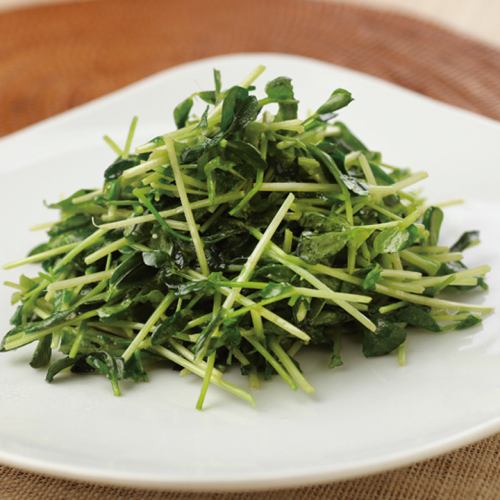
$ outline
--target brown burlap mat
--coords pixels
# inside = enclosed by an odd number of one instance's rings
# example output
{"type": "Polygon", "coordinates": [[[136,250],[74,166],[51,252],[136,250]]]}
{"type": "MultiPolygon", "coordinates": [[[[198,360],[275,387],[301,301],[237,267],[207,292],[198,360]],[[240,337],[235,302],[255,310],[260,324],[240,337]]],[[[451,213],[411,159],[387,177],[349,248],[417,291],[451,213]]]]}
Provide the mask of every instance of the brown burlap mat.
{"type": "MultiPolygon", "coordinates": [[[[449,32],[429,23],[391,13],[338,4],[296,0],[254,0],[242,1],[220,0],[104,0],[96,2],[51,6],[0,14],[0,136],[106,93],[154,72],[185,61],[225,53],[248,51],[287,52],[315,57],[376,75],[430,96],[499,119],[500,112],[500,51],[449,32]]],[[[293,490],[243,494],[206,494],[207,499],[292,499],[313,498],[366,499],[500,499],[500,440],[497,436],[442,457],[396,471],[351,481],[293,490]]],[[[135,491],[54,479],[0,466],[0,499],[43,499],[189,499],[200,498],[200,494],[135,491]]]]}

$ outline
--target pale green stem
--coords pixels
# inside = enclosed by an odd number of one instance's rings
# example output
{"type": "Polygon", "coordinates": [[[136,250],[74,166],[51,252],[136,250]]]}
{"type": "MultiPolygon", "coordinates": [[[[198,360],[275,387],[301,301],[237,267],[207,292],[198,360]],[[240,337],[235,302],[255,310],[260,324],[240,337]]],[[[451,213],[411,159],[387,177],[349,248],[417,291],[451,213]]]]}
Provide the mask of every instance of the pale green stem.
{"type": "Polygon", "coordinates": [[[97,230],[81,242],[68,253],[66,254],[64,258],[59,261],[53,270],[56,272],[69,263],[80,253],[87,248],[95,243],[103,237],[106,234],[107,230],[102,228],[97,230]]]}
{"type": "Polygon", "coordinates": [[[3,265],[3,269],[7,270],[15,268],[26,264],[35,263],[39,262],[58,255],[65,253],[70,250],[76,247],[79,243],[71,243],[65,245],[32,255],[23,259],[3,265]]]}
{"type": "Polygon", "coordinates": [[[311,394],[315,392],[314,388],[306,379],[297,367],[293,361],[283,349],[277,340],[273,339],[270,343],[271,348],[293,379],[298,386],[306,393],[311,394]]]}
{"type": "MultiPolygon", "coordinates": [[[[272,220],[269,224],[265,231],[245,263],[235,282],[240,283],[249,280],[257,264],[274,234],[280,225],[294,200],[294,195],[290,193],[276,213],[272,220]]],[[[237,288],[233,288],[230,295],[226,299],[222,307],[227,310],[232,307],[241,289],[237,288]]]]}
{"type": "Polygon", "coordinates": [[[290,182],[267,182],[261,184],[259,191],[268,192],[332,192],[336,193],[340,192],[339,186],[335,184],[323,183],[290,182]]]}
{"type": "Polygon", "coordinates": [[[392,304],[387,305],[379,308],[379,312],[382,314],[386,314],[401,308],[407,305],[407,303],[403,301],[399,301],[392,304]]]}
{"type": "Polygon", "coordinates": [[[397,354],[398,362],[399,366],[405,366],[406,364],[406,341],[399,345],[399,346],[397,350],[397,354]]]}
{"type": "Polygon", "coordinates": [[[68,356],[71,358],[75,358],[77,356],[83,336],[83,323],[81,323],[78,329],[78,332],[76,337],[73,343],[68,356]]]}
{"type": "Polygon", "coordinates": [[[5,344],[5,350],[10,350],[15,349],[33,341],[41,338],[50,333],[53,333],[56,329],[58,330],[63,327],[78,323],[86,319],[96,316],[98,312],[96,309],[82,314],[74,318],[67,320],[56,325],[45,328],[31,334],[23,332],[20,332],[6,339],[5,344]]]}
{"type": "Polygon", "coordinates": [[[138,120],[138,116],[134,116],[131,122],[129,129],[122,156],[125,158],[128,157],[131,147],[136,128],[138,120]]]}
{"type": "MultiPolygon", "coordinates": [[[[209,200],[208,198],[196,201],[191,203],[191,209],[194,210],[222,204],[237,200],[244,196],[244,192],[233,192],[215,197],[213,201],[209,200]]],[[[151,214],[135,217],[100,225],[99,227],[106,230],[113,229],[123,228],[140,224],[153,221],[155,220],[155,216],[151,214]]],[[[184,214],[184,210],[182,206],[158,212],[163,219],[164,217],[171,226],[173,222],[179,222],[177,221],[169,220],[168,217],[184,214]]]]}
{"type": "Polygon", "coordinates": [[[291,253],[292,249],[293,239],[293,232],[286,228],[285,231],[284,236],[283,247],[283,251],[286,253],[291,253]]]}
{"type": "Polygon", "coordinates": [[[57,281],[50,284],[47,288],[47,292],[50,294],[58,290],[75,287],[105,280],[109,279],[113,273],[113,271],[104,271],[72,278],[64,280],[57,281]]]}
{"type": "Polygon", "coordinates": [[[424,245],[420,246],[413,246],[406,249],[415,253],[432,254],[438,254],[445,253],[449,252],[449,247],[445,246],[427,246],[424,245]]]}
{"type": "Polygon", "coordinates": [[[84,195],[79,196],[72,199],[72,204],[78,204],[93,200],[95,197],[103,193],[102,189],[98,189],[84,195]]]}
{"type": "Polygon", "coordinates": [[[422,274],[419,272],[403,270],[393,270],[383,269],[380,276],[391,279],[413,280],[417,280],[422,278],[422,274]]]}
{"type": "Polygon", "coordinates": [[[123,151],[121,149],[113,139],[107,135],[103,135],[103,139],[116,155],[121,157],[123,155],[123,151]]]}
{"type": "MultiPolygon", "coordinates": [[[[194,374],[202,378],[204,377],[205,373],[203,369],[179,355],[161,346],[151,347],[150,350],[188,370],[194,374]]],[[[237,397],[248,402],[253,406],[255,405],[255,401],[252,395],[239,387],[219,377],[212,375],[211,382],[215,385],[227,391],[237,397]]]]}
{"type": "Polygon", "coordinates": [[[254,330],[258,339],[260,340],[264,340],[265,336],[262,318],[260,314],[255,310],[250,310],[250,313],[254,330]]]}
{"type": "Polygon", "coordinates": [[[389,279],[379,279],[379,283],[393,289],[401,290],[419,294],[423,293],[425,291],[424,287],[420,285],[418,281],[408,282],[404,282],[392,281],[389,279]]]}
{"type": "Polygon", "coordinates": [[[209,269],[204,249],[204,244],[199,234],[192,210],[185,188],[184,182],[178,160],[173,141],[169,138],[166,143],[169,159],[174,176],[185,218],[188,224],[193,243],[202,274],[208,277],[209,269]]]}
{"type": "Polygon", "coordinates": [[[450,253],[436,254],[432,254],[432,259],[438,262],[455,262],[463,260],[463,254],[462,254],[458,252],[448,252],[450,253]]]}
{"type": "Polygon", "coordinates": [[[452,200],[448,200],[441,202],[432,204],[432,206],[443,208],[449,207],[452,206],[464,204],[464,200],[462,199],[450,199],[452,200]]]}
{"type": "Polygon", "coordinates": [[[425,271],[427,274],[432,276],[438,272],[440,265],[439,263],[435,261],[417,254],[412,253],[407,250],[403,250],[400,254],[400,257],[406,262],[412,265],[425,271]]]}
{"type": "Polygon", "coordinates": [[[158,158],[150,159],[134,167],[132,167],[124,171],[121,177],[126,180],[142,175],[150,170],[154,168],[159,167],[164,164],[165,164],[166,160],[163,156],[158,158]]]}
{"type": "Polygon", "coordinates": [[[176,298],[174,292],[169,292],[148,319],[143,328],[139,331],[134,339],[125,351],[121,357],[126,361],[128,361],[161,317],[166,310],[176,298]]]}
{"type": "Polygon", "coordinates": [[[250,335],[244,335],[244,338],[254,347],[257,352],[263,356],[266,361],[270,364],[286,383],[290,386],[292,390],[297,390],[297,384],[278,361],[269,353],[261,343],[250,335]]]}
{"type": "Polygon", "coordinates": [[[114,241],[104,246],[92,253],[85,257],[84,261],[87,266],[114,252],[128,245],[128,241],[127,238],[121,238],[114,241]]]}
{"type": "Polygon", "coordinates": [[[382,186],[369,186],[369,192],[382,197],[397,193],[401,190],[413,185],[418,182],[427,178],[428,174],[425,172],[418,172],[400,181],[390,185],[382,186]]]}

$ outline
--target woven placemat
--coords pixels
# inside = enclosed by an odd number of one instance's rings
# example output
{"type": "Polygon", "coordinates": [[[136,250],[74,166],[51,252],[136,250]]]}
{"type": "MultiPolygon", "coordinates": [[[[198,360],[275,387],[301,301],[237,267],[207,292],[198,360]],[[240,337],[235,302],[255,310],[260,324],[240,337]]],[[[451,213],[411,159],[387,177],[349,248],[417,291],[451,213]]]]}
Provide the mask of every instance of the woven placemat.
{"type": "MultiPolygon", "coordinates": [[[[254,51],[288,52],[314,57],[363,71],[413,89],[430,96],[498,119],[500,114],[500,51],[450,32],[429,23],[396,14],[339,4],[300,0],[252,0],[247,2],[227,0],[104,0],[95,2],[50,6],[0,14],[0,136],[101,95],[167,67],[194,59],[231,52],[254,51]]],[[[242,494],[206,494],[205,499],[303,499],[330,498],[366,500],[390,499],[500,499],[500,440],[497,436],[442,457],[396,471],[351,481],[292,490],[242,494]]],[[[54,479],[0,466],[0,499],[52,499],[200,499],[200,494],[135,491],[54,479]]]]}

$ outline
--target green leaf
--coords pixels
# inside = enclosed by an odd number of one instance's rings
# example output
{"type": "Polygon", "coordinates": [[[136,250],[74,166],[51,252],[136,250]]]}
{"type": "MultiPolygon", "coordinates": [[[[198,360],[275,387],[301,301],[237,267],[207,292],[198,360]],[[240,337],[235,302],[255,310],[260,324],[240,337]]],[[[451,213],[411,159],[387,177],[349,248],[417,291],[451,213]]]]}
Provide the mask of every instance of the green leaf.
{"type": "Polygon", "coordinates": [[[424,213],[423,218],[423,223],[425,227],[429,232],[429,236],[428,245],[434,246],[438,244],[440,230],[444,216],[442,209],[438,207],[428,207],[424,213]]]}
{"type": "Polygon", "coordinates": [[[394,323],[380,318],[377,322],[377,328],[375,332],[365,331],[363,335],[363,354],[367,357],[372,357],[386,355],[393,351],[406,340],[406,331],[403,323],[394,323]]]}
{"type": "Polygon", "coordinates": [[[207,354],[210,354],[223,347],[231,350],[239,347],[241,343],[241,336],[240,329],[238,325],[238,320],[235,318],[223,320],[220,328],[221,334],[217,337],[211,339],[207,354]]]}
{"type": "Polygon", "coordinates": [[[228,141],[226,148],[227,153],[226,158],[237,163],[238,167],[242,164],[250,166],[256,170],[267,170],[267,165],[260,152],[255,146],[247,142],[239,140],[232,141],[228,141]]]}
{"type": "Polygon", "coordinates": [[[297,255],[304,260],[308,262],[315,263],[319,262],[334,256],[342,250],[349,240],[349,234],[348,230],[343,232],[328,232],[321,234],[317,234],[303,233],[300,238],[297,248],[297,255]]]}
{"type": "Polygon", "coordinates": [[[114,180],[120,177],[123,173],[125,171],[140,164],[140,163],[148,158],[148,154],[141,154],[139,155],[130,155],[126,158],[118,157],[111,165],[107,167],[104,173],[105,180],[108,181],[114,180]]]}
{"type": "Polygon", "coordinates": [[[188,119],[193,105],[193,101],[192,97],[189,97],[183,101],[176,106],[173,113],[176,126],[179,129],[184,127],[188,119]]]}
{"type": "Polygon", "coordinates": [[[160,345],[167,341],[174,335],[183,331],[189,321],[190,317],[182,311],[178,311],[154,328],[151,337],[151,341],[153,345],[160,345]]]}
{"type": "Polygon", "coordinates": [[[159,250],[152,250],[154,251],[142,252],[142,259],[145,265],[151,267],[157,268],[161,268],[171,260],[169,256],[166,252],[159,250]]]}
{"type": "Polygon", "coordinates": [[[264,299],[272,298],[280,295],[288,293],[292,288],[288,283],[277,283],[269,282],[260,292],[260,296],[264,299]]]}
{"type": "Polygon", "coordinates": [[[74,365],[77,360],[73,358],[66,357],[58,360],[51,364],[48,369],[46,376],[46,382],[52,382],[55,376],[59,373],[65,369],[70,367],[74,365]]]}
{"type": "Polygon", "coordinates": [[[224,312],[221,308],[213,317],[205,328],[203,329],[194,346],[194,353],[197,354],[202,350],[206,343],[210,338],[215,330],[217,329],[224,319],[224,312]]]}
{"type": "Polygon", "coordinates": [[[116,267],[109,281],[110,285],[116,287],[129,275],[135,270],[141,266],[143,262],[142,255],[137,253],[134,253],[128,257],[120,264],[116,267]]]}
{"type": "Polygon", "coordinates": [[[52,335],[48,335],[39,340],[39,341],[30,363],[33,368],[39,368],[47,366],[50,362],[52,351],[51,349],[52,335]]]}
{"type": "Polygon", "coordinates": [[[344,123],[340,121],[335,121],[334,125],[339,128],[341,133],[340,138],[340,143],[347,148],[349,152],[355,151],[368,152],[368,149],[352,132],[344,123]]]}
{"type": "Polygon", "coordinates": [[[125,364],[124,373],[124,378],[131,379],[135,382],[148,382],[148,377],[147,373],[144,368],[142,361],[142,352],[136,351],[129,361],[125,364]]]}
{"type": "Polygon", "coordinates": [[[397,227],[386,229],[378,233],[374,240],[373,245],[374,251],[378,254],[392,253],[399,252],[412,245],[419,239],[419,232],[415,225],[412,225],[407,228],[402,230],[397,227]]]}
{"type": "Polygon", "coordinates": [[[116,304],[110,305],[106,305],[102,307],[98,310],[98,314],[99,318],[109,318],[116,315],[128,310],[134,302],[131,298],[128,298],[123,300],[116,304]]]}
{"type": "Polygon", "coordinates": [[[197,94],[203,101],[204,101],[209,104],[214,105],[216,102],[216,92],[214,91],[202,91],[197,94]]]}
{"type": "Polygon", "coordinates": [[[286,77],[277,77],[277,78],[267,83],[265,90],[267,96],[275,102],[279,102],[279,111],[275,119],[277,121],[296,119],[297,117],[298,104],[294,97],[293,85],[290,79],[286,77]]]}
{"type": "Polygon", "coordinates": [[[271,263],[272,264],[267,264],[257,269],[254,273],[254,278],[266,278],[271,281],[279,283],[284,282],[290,282],[294,275],[293,271],[292,271],[287,267],[281,264],[271,263]]]}
{"type": "Polygon", "coordinates": [[[337,88],[339,89],[334,90],[327,101],[321,106],[317,109],[316,114],[321,115],[331,113],[346,106],[353,100],[352,96],[350,92],[341,88],[337,88]]]}
{"type": "Polygon", "coordinates": [[[369,291],[374,290],[376,285],[379,280],[381,276],[382,268],[377,262],[374,267],[369,271],[363,280],[362,284],[362,288],[369,291]]]}
{"type": "Polygon", "coordinates": [[[119,356],[112,356],[106,351],[98,351],[87,356],[86,359],[88,365],[107,377],[111,382],[114,394],[118,396],[122,393],[121,392],[118,385],[118,381],[124,378],[124,360],[119,356]]]}
{"type": "Polygon", "coordinates": [[[304,212],[300,221],[304,229],[320,232],[329,232],[333,231],[337,232],[346,230],[350,228],[350,226],[346,218],[340,215],[333,213],[327,215],[316,212],[304,212]]]}
{"type": "Polygon", "coordinates": [[[474,230],[472,231],[468,231],[463,233],[457,241],[450,247],[450,251],[455,252],[460,252],[466,249],[479,244],[480,242],[479,235],[479,231],[474,230]]]}
{"type": "Polygon", "coordinates": [[[340,174],[340,178],[341,178],[345,186],[352,192],[360,196],[364,196],[368,195],[368,188],[365,182],[361,179],[348,175],[340,174]]]}
{"type": "Polygon", "coordinates": [[[469,328],[479,325],[477,324],[481,324],[482,320],[479,316],[471,314],[470,313],[467,317],[456,324],[455,329],[460,330],[469,328]]]}
{"type": "Polygon", "coordinates": [[[249,123],[255,119],[259,111],[259,105],[257,100],[254,96],[250,96],[247,89],[238,86],[234,86],[228,90],[224,99],[221,114],[221,118],[220,127],[222,132],[228,133],[243,128],[249,123]]]}
{"type": "Polygon", "coordinates": [[[440,332],[441,328],[437,322],[431,317],[431,309],[425,306],[413,305],[409,305],[397,310],[390,315],[391,319],[397,322],[405,323],[411,326],[422,328],[434,332],[440,332]]]}

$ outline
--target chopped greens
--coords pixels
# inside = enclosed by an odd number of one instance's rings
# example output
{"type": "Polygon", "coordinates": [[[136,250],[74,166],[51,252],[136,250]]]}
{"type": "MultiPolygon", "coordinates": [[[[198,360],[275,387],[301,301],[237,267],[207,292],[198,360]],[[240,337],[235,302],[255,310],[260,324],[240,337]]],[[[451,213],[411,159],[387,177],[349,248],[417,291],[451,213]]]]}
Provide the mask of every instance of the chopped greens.
{"type": "Polygon", "coordinates": [[[214,88],[192,94],[175,107],[172,114],[177,128],[131,150],[138,119],[134,117],[123,148],[106,135],[105,140],[118,157],[105,169],[102,189],[82,189],[50,207],[60,211],[60,220],[48,227],[48,241],[34,248],[26,258],[3,266],[7,269],[38,262],[44,269],[33,277],[21,276],[18,282],[5,283],[15,289],[11,300],[17,307],[0,347],[5,352],[35,343],[31,367],[46,368],[49,383],[62,372],[102,374],[110,381],[114,394],[119,396],[121,380],[147,381],[150,370],[161,362],[202,379],[197,406],[201,410],[211,383],[253,405],[252,393],[226,380],[224,373],[235,366],[248,376],[250,389],[276,374],[292,389],[315,392],[297,363],[297,353],[306,346],[321,346],[329,356],[331,369],[343,365],[341,346],[346,337],[359,337],[366,358],[396,352],[399,364],[405,364],[409,326],[439,332],[474,327],[491,308],[454,301],[455,296],[486,285],[487,264],[470,269],[464,265],[462,251],[480,242],[478,231],[466,231],[451,248],[439,241],[444,214],[439,206],[427,206],[424,199],[407,189],[428,176],[425,172],[414,173],[384,163],[380,153],[368,149],[335,115],[353,100],[349,91],[336,88],[308,118],[300,118],[291,79],[282,76],[267,83],[264,97],[257,97],[253,83],[265,68],[259,66],[239,85],[223,89],[220,72],[214,69],[214,88]],[[203,114],[194,115],[198,104],[203,114]]]}

